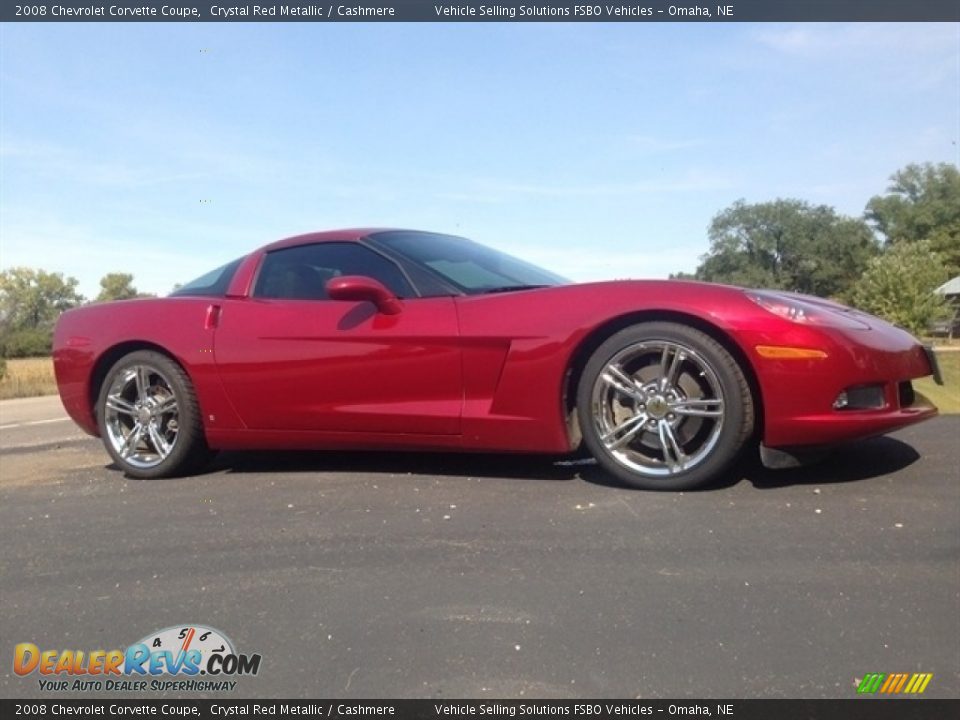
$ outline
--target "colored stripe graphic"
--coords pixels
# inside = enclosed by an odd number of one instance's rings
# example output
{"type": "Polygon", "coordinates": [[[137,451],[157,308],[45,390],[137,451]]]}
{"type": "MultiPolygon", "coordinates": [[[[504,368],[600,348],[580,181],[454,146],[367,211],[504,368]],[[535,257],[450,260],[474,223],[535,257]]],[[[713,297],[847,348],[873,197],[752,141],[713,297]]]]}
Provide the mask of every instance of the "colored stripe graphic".
{"type": "Polygon", "coordinates": [[[857,694],[871,694],[875,693],[888,694],[921,694],[925,691],[933,676],[933,673],[894,673],[890,674],[878,673],[866,673],[857,689],[857,694]]]}
{"type": "Polygon", "coordinates": [[[933,676],[932,673],[920,673],[913,675],[917,680],[910,682],[913,686],[912,688],[905,691],[914,694],[922,694],[926,688],[933,676]]]}
{"type": "Polygon", "coordinates": [[[857,690],[858,694],[871,694],[877,692],[885,677],[885,674],[879,673],[869,673],[864,676],[857,690]]]}
{"type": "Polygon", "coordinates": [[[886,680],[881,687],[879,692],[882,694],[891,692],[893,687],[899,679],[900,676],[897,672],[892,674],[888,675],[886,680]]]}

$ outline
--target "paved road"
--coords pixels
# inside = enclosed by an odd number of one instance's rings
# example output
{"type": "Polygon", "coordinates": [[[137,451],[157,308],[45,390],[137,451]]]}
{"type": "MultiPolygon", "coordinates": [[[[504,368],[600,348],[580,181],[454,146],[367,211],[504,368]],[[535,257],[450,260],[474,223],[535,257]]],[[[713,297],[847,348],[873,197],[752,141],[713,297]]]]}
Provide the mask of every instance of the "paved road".
{"type": "Polygon", "coordinates": [[[0,401],[0,450],[16,448],[34,447],[50,443],[81,439],[86,436],[70,421],[57,396],[40,397],[0,401]]]}
{"type": "Polygon", "coordinates": [[[372,454],[225,454],[200,477],[152,482],[126,480],[111,468],[97,441],[82,437],[69,422],[40,422],[63,414],[55,400],[0,402],[0,602],[0,696],[39,696],[37,676],[16,677],[11,664],[14,643],[30,641],[45,649],[108,649],[126,646],[159,628],[198,622],[223,630],[241,652],[263,654],[261,674],[241,679],[231,696],[360,697],[853,697],[855,680],[867,672],[933,672],[927,696],[960,696],[960,417],[945,418],[849,448],[847,453],[810,469],[773,473],[746,462],[716,490],[660,495],[609,487],[593,464],[482,456],[372,454]]]}

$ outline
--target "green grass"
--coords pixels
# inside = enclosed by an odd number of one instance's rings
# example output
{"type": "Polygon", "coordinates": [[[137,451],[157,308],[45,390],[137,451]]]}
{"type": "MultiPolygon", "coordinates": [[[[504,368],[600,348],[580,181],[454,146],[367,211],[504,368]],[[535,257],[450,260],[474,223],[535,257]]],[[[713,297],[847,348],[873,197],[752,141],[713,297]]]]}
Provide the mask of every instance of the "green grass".
{"type": "Polygon", "coordinates": [[[923,378],[913,383],[916,390],[936,405],[942,414],[953,414],[960,413],[960,350],[938,352],[937,356],[944,382],[943,386],[936,385],[932,378],[923,378]]]}
{"type": "Polygon", "coordinates": [[[0,383],[0,399],[29,397],[56,394],[57,390],[53,369],[52,359],[48,357],[39,357],[35,358],[13,358],[7,359],[6,371],[0,383]]]}

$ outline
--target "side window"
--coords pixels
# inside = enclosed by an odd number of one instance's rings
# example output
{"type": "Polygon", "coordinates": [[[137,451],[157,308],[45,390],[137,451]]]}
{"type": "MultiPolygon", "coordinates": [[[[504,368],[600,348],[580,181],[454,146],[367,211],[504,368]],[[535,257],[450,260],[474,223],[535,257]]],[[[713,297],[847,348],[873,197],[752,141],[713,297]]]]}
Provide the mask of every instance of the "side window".
{"type": "Polygon", "coordinates": [[[415,296],[414,292],[401,271],[394,263],[369,249],[356,243],[332,243],[328,242],[292,247],[269,252],[264,259],[254,289],[254,297],[308,300],[319,300],[328,299],[325,286],[331,278],[346,275],[362,275],[376,279],[401,298],[415,296]]]}

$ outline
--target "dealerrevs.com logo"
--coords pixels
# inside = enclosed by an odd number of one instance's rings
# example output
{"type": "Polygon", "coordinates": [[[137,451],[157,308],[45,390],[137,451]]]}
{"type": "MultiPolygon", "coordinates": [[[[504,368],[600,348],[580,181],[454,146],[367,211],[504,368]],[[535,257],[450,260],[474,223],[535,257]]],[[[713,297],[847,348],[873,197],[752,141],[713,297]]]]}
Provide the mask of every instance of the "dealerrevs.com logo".
{"type": "Polygon", "coordinates": [[[212,628],[194,623],[162,629],[123,649],[102,650],[40,649],[35,643],[25,642],[15,645],[13,668],[16,675],[23,677],[38,673],[39,690],[50,691],[231,691],[237,686],[236,676],[256,676],[260,669],[261,655],[237,653],[229,639],[222,633],[212,628]]]}

